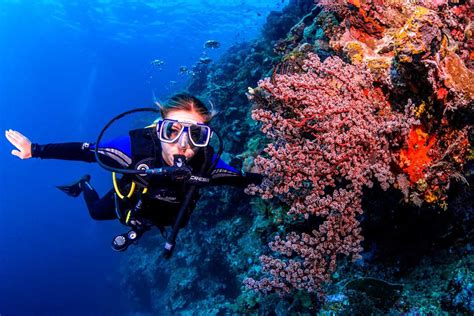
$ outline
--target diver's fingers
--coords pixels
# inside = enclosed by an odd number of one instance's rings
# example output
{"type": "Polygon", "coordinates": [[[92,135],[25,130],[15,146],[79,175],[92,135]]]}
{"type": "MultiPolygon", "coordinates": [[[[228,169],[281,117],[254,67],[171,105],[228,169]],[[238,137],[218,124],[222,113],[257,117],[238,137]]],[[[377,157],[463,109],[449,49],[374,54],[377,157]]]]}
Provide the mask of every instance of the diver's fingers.
{"type": "Polygon", "coordinates": [[[20,143],[27,142],[29,142],[29,139],[19,132],[14,130],[10,130],[10,135],[16,140],[20,143]]]}
{"type": "Polygon", "coordinates": [[[26,150],[30,145],[31,147],[31,141],[21,133],[11,130],[7,131],[6,132],[6,136],[9,141],[18,148],[22,150],[26,150]]]}
{"type": "Polygon", "coordinates": [[[24,159],[24,156],[20,151],[16,150],[12,150],[11,153],[12,155],[16,156],[21,159],[24,159]]]}
{"type": "Polygon", "coordinates": [[[7,130],[5,133],[5,135],[9,137],[10,139],[17,140],[17,138],[13,130],[9,129],[11,130],[7,130]]]}
{"type": "Polygon", "coordinates": [[[11,129],[10,129],[6,131],[7,134],[12,137],[15,138],[14,133],[15,132],[11,129]]]}
{"type": "Polygon", "coordinates": [[[27,159],[32,157],[31,147],[32,147],[31,141],[20,133],[10,130],[6,131],[5,130],[5,135],[8,141],[18,149],[11,150],[11,154],[21,159],[27,159]]]}
{"type": "Polygon", "coordinates": [[[18,139],[23,142],[27,143],[31,143],[31,141],[24,135],[19,132],[14,131],[15,135],[17,138],[18,139]]]}
{"type": "Polygon", "coordinates": [[[8,141],[16,147],[18,148],[19,146],[17,145],[19,145],[16,139],[14,139],[9,131],[7,131],[6,130],[5,135],[8,141]]]}

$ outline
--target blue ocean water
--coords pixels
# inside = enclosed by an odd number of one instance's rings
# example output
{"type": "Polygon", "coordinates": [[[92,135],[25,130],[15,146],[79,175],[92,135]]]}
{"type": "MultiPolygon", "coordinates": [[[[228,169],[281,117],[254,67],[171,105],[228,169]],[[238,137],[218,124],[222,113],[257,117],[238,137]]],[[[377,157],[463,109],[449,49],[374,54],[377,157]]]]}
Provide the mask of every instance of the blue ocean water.
{"type": "MultiPolygon", "coordinates": [[[[53,0],[0,0],[0,128],[18,130],[37,143],[80,141],[94,141],[103,125],[116,114],[132,108],[152,105],[153,97],[163,100],[186,85],[187,76],[178,73],[180,66],[192,67],[201,56],[216,59],[232,44],[257,37],[268,13],[272,10],[279,10],[285,1],[275,0],[235,0],[217,1],[195,0],[126,1],[122,0],[57,1],[53,0]],[[203,50],[203,43],[209,39],[218,40],[222,46],[215,50],[203,50]],[[160,68],[150,64],[156,59],[165,62],[160,68]]],[[[12,147],[3,136],[0,145],[0,315],[79,315],[100,314],[121,315],[134,312],[120,286],[119,270],[124,254],[113,252],[109,247],[112,236],[125,230],[118,222],[94,222],[89,216],[83,200],[68,197],[56,189],[55,185],[68,183],[86,173],[92,174],[94,187],[102,194],[111,187],[110,175],[95,165],[78,162],[32,159],[23,161],[11,155],[12,147]]]]}

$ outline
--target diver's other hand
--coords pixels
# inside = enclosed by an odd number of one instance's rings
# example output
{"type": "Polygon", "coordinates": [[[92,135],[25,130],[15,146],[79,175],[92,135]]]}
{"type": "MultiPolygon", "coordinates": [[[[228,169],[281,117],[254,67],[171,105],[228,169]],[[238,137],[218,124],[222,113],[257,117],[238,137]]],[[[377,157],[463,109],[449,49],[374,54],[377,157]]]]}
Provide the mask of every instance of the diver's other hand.
{"type": "Polygon", "coordinates": [[[19,132],[10,129],[6,131],[5,130],[5,135],[8,141],[18,149],[11,150],[11,154],[16,156],[20,158],[21,159],[28,159],[32,157],[31,150],[32,144],[30,140],[25,136],[19,132]]]}

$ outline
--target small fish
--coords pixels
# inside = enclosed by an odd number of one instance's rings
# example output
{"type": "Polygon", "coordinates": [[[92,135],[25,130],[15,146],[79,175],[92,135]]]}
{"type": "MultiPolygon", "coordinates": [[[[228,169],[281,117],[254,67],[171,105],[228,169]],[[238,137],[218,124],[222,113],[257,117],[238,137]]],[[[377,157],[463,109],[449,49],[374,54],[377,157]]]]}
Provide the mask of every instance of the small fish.
{"type": "Polygon", "coordinates": [[[185,66],[180,66],[179,71],[180,74],[188,74],[189,72],[188,68],[185,66]]]}
{"type": "Polygon", "coordinates": [[[160,66],[164,65],[164,61],[158,59],[154,59],[156,60],[151,61],[151,65],[158,67],[162,67],[160,66]]]}
{"type": "Polygon", "coordinates": [[[220,47],[221,43],[215,40],[209,40],[205,42],[204,47],[205,48],[215,49],[220,47]]]}
{"type": "Polygon", "coordinates": [[[208,57],[203,57],[199,59],[199,63],[202,64],[208,64],[212,62],[212,59],[208,57]]]}

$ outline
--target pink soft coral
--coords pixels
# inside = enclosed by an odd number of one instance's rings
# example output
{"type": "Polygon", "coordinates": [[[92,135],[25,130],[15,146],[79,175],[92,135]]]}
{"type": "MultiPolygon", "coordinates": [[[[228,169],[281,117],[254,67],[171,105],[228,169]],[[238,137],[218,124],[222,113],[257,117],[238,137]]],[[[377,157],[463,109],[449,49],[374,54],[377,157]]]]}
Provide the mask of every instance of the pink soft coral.
{"type": "Polygon", "coordinates": [[[315,291],[323,281],[329,280],[330,273],[335,269],[337,256],[341,254],[357,259],[362,248],[360,244],[363,239],[356,216],[362,213],[361,204],[363,186],[372,187],[375,178],[385,190],[394,182],[395,177],[390,168],[392,160],[390,147],[399,145],[399,140],[404,138],[413,122],[407,115],[393,112],[382,91],[374,86],[372,77],[368,71],[346,63],[336,56],[321,62],[317,55],[310,52],[300,65],[295,58],[294,66],[286,69],[300,69],[292,73],[278,74],[259,82],[259,86],[250,97],[256,105],[251,116],[262,123],[262,131],[274,140],[265,150],[269,158],[259,156],[255,161],[256,167],[269,178],[261,186],[249,188],[250,193],[260,192],[266,199],[276,196],[291,206],[289,214],[306,218],[312,215],[322,218],[322,223],[311,231],[303,234],[291,233],[284,238],[277,236],[270,246],[272,250],[283,255],[277,258],[261,256],[265,271],[270,273],[270,277],[257,281],[249,279],[245,282],[249,287],[265,291],[274,290],[287,293],[293,288],[315,291]]]}

